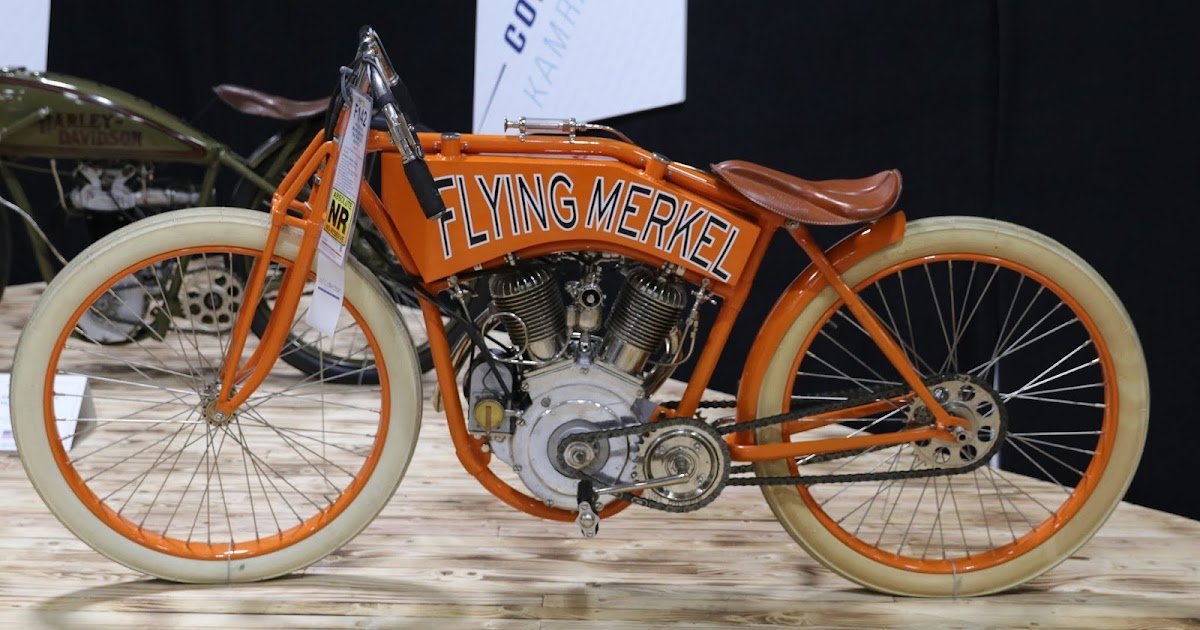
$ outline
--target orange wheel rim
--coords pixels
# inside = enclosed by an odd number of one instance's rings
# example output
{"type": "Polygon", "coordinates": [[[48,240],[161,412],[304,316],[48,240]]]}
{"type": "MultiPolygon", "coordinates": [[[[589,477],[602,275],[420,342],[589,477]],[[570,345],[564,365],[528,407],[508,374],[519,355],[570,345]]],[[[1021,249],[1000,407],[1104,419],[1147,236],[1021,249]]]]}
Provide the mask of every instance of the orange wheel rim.
{"type": "MultiPolygon", "coordinates": [[[[88,486],[65,449],[60,438],[53,405],[54,383],[62,352],[84,313],[106,292],[122,279],[141,269],[172,258],[182,258],[198,255],[233,255],[256,256],[261,252],[252,249],[236,247],[222,247],[217,251],[208,248],[195,247],[179,249],[140,261],[115,274],[99,288],[92,292],[70,317],[52,352],[44,386],[43,407],[45,411],[45,425],[52,453],[61,474],[78,499],[109,528],[126,538],[150,549],[180,557],[198,560],[214,560],[245,559],[274,552],[299,543],[322,529],[341,515],[360,494],[374,472],[387,437],[390,408],[390,392],[385,385],[381,390],[378,431],[360,468],[336,499],[299,523],[284,530],[247,540],[218,542],[188,540],[167,536],[138,524],[111,507],[88,486]]],[[[369,328],[361,325],[363,321],[360,313],[348,301],[342,305],[358,324],[374,357],[381,383],[387,384],[386,366],[382,362],[378,342],[369,328]]],[[[291,262],[275,256],[272,261],[284,264],[291,262]]]]}
{"type": "MultiPolygon", "coordinates": [[[[931,263],[950,261],[962,261],[986,263],[1021,274],[1040,283],[1071,309],[1094,343],[1105,387],[1103,417],[1095,450],[1087,468],[1071,493],[1051,515],[1015,540],[990,550],[952,559],[925,559],[888,551],[866,542],[844,528],[828,514],[806,485],[795,486],[803,501],[825,528],[844,544],[860,554],[878,562],[910,571],[934,574],[964,573],[993,567],[1020,556],[1039,546],[1060,530],[1078,513],[1101,479],[1111,455],[1115,438],[1118,409],[1118,394],[1112,358],[1097,325],[1076,300],[1056,283],[1031,269],[1011,261],[985,255],[951,252],[906,261],[879,271],[852,288],[859,293],[879,280],[896,272],[931,263]]],[[[802,359],[823,327],[844,304],[839,298],[822,316],[803,343],[793,364],[785,391],[792,392],[802,359]]],[[[793,476],[799,474],[799,468],[795,460],[788,461],[793,476]]],[[[791,403],[790,394],[784,401],[783,411],[788,412],[791,403]]]]}

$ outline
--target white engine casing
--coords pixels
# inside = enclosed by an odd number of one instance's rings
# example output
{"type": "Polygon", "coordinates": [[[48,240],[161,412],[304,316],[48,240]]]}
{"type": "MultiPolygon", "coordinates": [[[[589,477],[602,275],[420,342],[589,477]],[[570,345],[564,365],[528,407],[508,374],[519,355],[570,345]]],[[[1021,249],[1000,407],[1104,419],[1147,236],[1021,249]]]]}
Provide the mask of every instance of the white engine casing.
{"type": "MultiPolygon", "coordinates": [[[[632,407],[633,402],[643,394],[641,381],[612,367],[596,362],[565,360],[527,373],[524,380],[532,403],[519,418],[510,439],[492,441],[491,448],[496,456],[513,466],[521,480],[535,496],[551,506],[572,511],[577,509],[576,494],[579,480],[560,471],[557,462],[558,445],[566,435],[623,427],[637,422],[632,407]]],[[[635,469],[638,435],[609,440],[600,446],[595,462],[585,469],[588,475],[603,483],[630,482],[635,469]]]]}

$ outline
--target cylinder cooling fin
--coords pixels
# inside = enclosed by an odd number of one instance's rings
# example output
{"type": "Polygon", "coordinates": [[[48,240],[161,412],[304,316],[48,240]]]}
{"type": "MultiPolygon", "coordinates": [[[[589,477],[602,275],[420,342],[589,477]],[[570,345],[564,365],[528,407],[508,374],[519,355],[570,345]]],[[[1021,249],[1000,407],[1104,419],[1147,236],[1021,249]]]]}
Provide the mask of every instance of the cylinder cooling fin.
{"type": "Polygon", "coordinates": [[[661,275],[648,267],[640,266],[629,271],[614,305],[606,327],[607,331],[600,355],[602,359],[628,372],[639,373],[652,353],[660,349],[669,332],[677,326],[681,314],[686,305],[687,295],[680,281],[674,277],[661,275]]]}
{"type": "Polygon", "coordinates": [[[507,271],[493,276],[489,281],[489,288],[501,319],[514,345],[526,350],[533,359],[548,359],[555,356],[565,343],[567,333],[564,301],[553,273],[542,267],[532,267],[507,271]]]}

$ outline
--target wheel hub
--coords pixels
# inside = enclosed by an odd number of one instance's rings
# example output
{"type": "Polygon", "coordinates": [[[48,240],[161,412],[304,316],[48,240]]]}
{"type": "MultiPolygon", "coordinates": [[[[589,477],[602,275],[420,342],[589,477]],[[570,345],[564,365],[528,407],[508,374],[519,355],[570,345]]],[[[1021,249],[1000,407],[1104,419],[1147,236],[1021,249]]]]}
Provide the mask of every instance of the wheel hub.
{"type": "Polygon", "coordinates": [[[224,427],[236,420],[238,414],[234,413],[226,414],[217,410],[216,405],[216,400],[212,400],[204,405],[203,410],[204,419],[210,425],[216,427],[224,427]]]}
{"type": "MultiPolygon", "coordinates": [[[[998,394],[990,387],[970,375],[956,375],[929,386],[934,397],[949,414],[969,422],[968,427],[956,426],[951,429],[955,441],[937,440],[923,440],[913,443],[914,451],[931,468],[957,468],[967,466],[995,453],[1003,436],[1006,415],[998,394]]],[[[933,413],[919,398],[907,409],[909,427],[930,426],[934,423],[933,413]]]]}
{"type": "MultiPolygon", "coordinates": [[[[202,415],[204,419],[210,426],[217,427],[224,427],[234,422],[237,418],[237,413],[231,413],[228,414],[221,412],[217,409],[217,401],[219,396],[220,386],[220,382],[214,382],[205,387],[201,394],[201,405],[202,415]]],[[[235,388],[233,393],[237,393],[235,388]]]]}

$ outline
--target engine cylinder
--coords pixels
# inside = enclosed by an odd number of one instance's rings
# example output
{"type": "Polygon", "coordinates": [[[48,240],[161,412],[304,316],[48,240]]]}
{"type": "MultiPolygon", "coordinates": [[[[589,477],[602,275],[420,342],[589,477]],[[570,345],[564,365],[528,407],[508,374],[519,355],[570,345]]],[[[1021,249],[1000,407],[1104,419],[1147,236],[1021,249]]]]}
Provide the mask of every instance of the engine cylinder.
{"type": "Polygon", "coordinates": [[[489,280],[489,288],[496,306],[501,312],[501,320],[515,345],[526,350],[533,359],[548,359],[556,356],[566,342],[567,333],[564,301],[552,273],[542,268],[530,268],[513,270],[495,275],[489,280]]]}
{"type": "Polygon", "coordinates": [[[669,277],[659,277],[655,271],[646,267],[637,267],[629,272],[615,302],[607,324],[607,332],[599,354],[600,359],[631,374],[640,374],[651,354],[661,347],[669,332],[675,327],[686,304],[686,293],[679,281],[669,277]]]}

